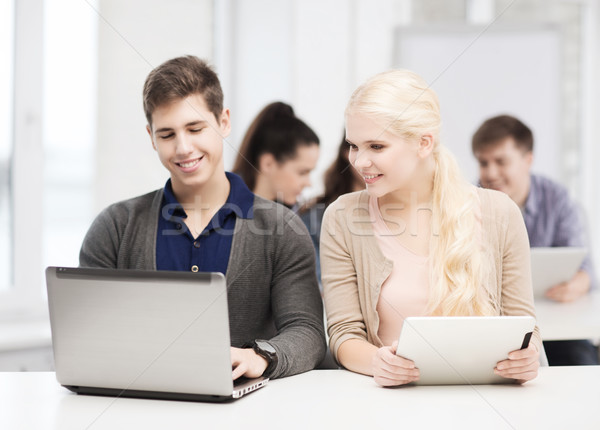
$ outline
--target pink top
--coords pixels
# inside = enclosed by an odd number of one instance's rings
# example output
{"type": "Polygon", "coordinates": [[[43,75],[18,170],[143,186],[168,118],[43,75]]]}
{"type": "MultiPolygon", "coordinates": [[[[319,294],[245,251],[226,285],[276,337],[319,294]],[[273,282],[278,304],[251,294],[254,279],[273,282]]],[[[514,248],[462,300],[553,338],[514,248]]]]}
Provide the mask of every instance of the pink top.
{"type": "Polygon", "coordinates": [[[393,262],[393,268],[388,278],[383,282],[378,302],[376,307],[379,317],[378,335],[384,345],[391,345],[393,341],[398,340],[404,319],[409,316],[421,316],[425,315],[428,300],[429,282],[429,272],[428,257],[415,254],[402,245],[396,235],[390,231],[380,212],[377,198],[369,197],[369,210],[373,224],[373,228],[377,242],[384,256],[393,262]]]}

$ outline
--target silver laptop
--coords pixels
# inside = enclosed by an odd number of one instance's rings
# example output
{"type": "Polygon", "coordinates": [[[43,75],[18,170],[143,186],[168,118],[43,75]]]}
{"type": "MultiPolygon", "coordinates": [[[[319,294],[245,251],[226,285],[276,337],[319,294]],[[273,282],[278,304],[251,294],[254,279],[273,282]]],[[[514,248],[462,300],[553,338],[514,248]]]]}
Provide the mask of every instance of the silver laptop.
{"type": "Polygon", "coordinates": [[[221,273],[203,273],[48,267],[46,273],[50,317],[56,374],[59,383],[76,393],[101,395],[208,401],[224,401],[238,398],[265,385],[266,378],[247,380],[234,387],[230,354],[230,341],[226,283],[221,273]]]}
{"type": "Polygon", "coordinates": [[[492,317],[407,317],[403,324],[396,354],[413,361],[420,372],[420,379],[414,384],[423,385],[461,385],[511,383],[515,381],[495,375],[493,370],[498,362],[506,359],[511,351],[527,348],[535,325],[535,319],[530,316],[496,316],[492,317]]]}
{"type": "Polygon", "coordinates": [[[543,298],[547,290],[556,285],[569,280],[574,276],[579,269],[587,253],[587,249],[580,247],[536,247],[531,249],[531,264],[533,289],[535,298],[543,298]]]}

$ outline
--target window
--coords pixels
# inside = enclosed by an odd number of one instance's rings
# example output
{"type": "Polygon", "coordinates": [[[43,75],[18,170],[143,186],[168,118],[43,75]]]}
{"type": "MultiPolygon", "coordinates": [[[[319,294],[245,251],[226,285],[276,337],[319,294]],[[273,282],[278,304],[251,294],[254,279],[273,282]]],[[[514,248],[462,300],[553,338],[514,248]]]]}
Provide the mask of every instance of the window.
{"type": "Polygon", "coordinates": [[[12,248],[11,225],[11,208],[10,169],[12,150],[12,109],[13,95],[12,90],[13,48],[14,44],[13,31],[14,14],[12,1],[2,1],[0,5],[0,62],[4,65],[0,69],[0,291],[7,291],[12,283],[12,259],[11,252],[12,248]]]}
{"type": "Polygon", "coordinates": [[[96,91],[97,73],[97,13],[87,2],[69,2],[53,0],[45,0],[44,23],[44,111],[43,142],[44,147],[43,196],[43,228],[42,265],[77,266],[79,249],[84,236],[91,222],[93,201],[93,160],[95,140],[96,91]]]}
{"type": "Polygon", "coordinates": [[[91,221],[93,162],[95,136],[97,12],[86,2],[51,0],[30,0],[26,2],[0,2],[0,55],[2,63],[10,66],[0,68],[0,316],[7,318],[35,316],[46,312],[44,268],[49,265],[77,265],[79,248],[84,234],[91,221]]]}

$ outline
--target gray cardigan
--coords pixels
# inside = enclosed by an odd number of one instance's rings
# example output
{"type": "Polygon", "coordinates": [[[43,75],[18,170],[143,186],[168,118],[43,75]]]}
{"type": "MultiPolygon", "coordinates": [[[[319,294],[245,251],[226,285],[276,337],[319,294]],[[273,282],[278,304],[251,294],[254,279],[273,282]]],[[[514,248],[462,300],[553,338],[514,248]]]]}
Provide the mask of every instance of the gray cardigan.
{"type": "MultiPolygon", "coordinates": [[[[229,263],[226,275],[228,293],[231,345],[238,347],[253,339],[267,339],[277,351],[278,363],[270,378],[292,375],[313,369],[323,358],[326,350],[322,302],[317,285],[314,248],[305,227],[294,213],[283,206],[255,196],[252,219],[237,218],[233,238],[229,263]]],[[[163,193],[163,189],[111,205],[100,213],[91,226],[83,242],[80,254],[80,266],[125,269],[156,270],[156,240],[163,193]]]]}

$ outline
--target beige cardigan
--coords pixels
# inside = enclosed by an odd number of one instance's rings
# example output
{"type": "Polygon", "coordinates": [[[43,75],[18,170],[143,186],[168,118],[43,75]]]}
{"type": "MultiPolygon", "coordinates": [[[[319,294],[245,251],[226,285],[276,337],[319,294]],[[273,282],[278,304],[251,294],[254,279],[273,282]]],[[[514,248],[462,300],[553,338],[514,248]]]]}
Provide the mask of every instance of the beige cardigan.
{"type": "MultiPolygon", "coordinates": [[[[384,346],[378,336],[379,318],[376,308],[382,284],[391,272],[392,262],[384,257],[374,236],[368,209],[368,192],[361,191],[342,196],[329,206],[324,214],[320,243],[320,255],[330,348],[336,360],[339,346],[346,340],[354,338],[366,340],[378,347],[384,346]]],[[[522,215],[517,205],[505,194],[491,190],[477,189],[481,203],[484,250],[495,262],[487,287],[492,296],[497,298],[497,306],[500,315],[530,315],[535,317],[531,277],[530,256],[528,237],[522,215]]],[[[531,340],[542,352],[539,330],[537,326],[531,340]]]]}

